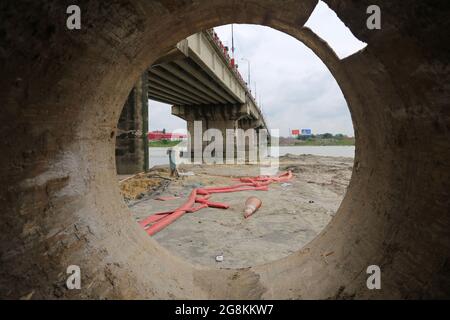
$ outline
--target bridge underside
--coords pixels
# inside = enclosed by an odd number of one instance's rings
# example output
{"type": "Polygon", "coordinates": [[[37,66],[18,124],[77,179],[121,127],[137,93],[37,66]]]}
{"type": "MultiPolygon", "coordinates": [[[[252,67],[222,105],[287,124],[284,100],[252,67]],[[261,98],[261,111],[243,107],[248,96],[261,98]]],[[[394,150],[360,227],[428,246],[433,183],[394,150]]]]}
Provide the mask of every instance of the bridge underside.
{"type": "MultiPolygon", "coordinates": [[[[209,129],[216,129],[222,132],[224,140],[222,148],[226,149],[226,130],[245,129],[266,129],[265,120],[249,92],[243,96],[239,94],[244,88],[236,73],[220,56],[211,41],[207,41],[209,34],[205,32],[196,34],[179,43],[176,47],[158,59],[148,71],[148,98],[154,100],[173,105],[172,114],[186,120],[189,137],[189,144],[193,154],[194,140],[199,139],[203,141],[205,132],[209,129]],[[201,131],[194,131],[194,122],[201,122],[201,131]],[[208,51],[206,57],[200,53],[208,51]],[[225,71],[231,76],[227,77],[225,71]],[[209,59],[210,63],[205,61],[209,59]]],[[[257,147],[258,142],[253,143],[247,139],[246,150],[257,147]]],[[[202,144],[205,148],[207,143],[202,144]]]]}
{"type": "Polygon", "coordinates": [[[149,83],[148,98],[154,100],[175,105],[188,105],[235,104],[240,102],[218,84],[214,79],[201,69],[198,65],[188,58],[182,59],[152,66],[149,70],[149,83]]]}

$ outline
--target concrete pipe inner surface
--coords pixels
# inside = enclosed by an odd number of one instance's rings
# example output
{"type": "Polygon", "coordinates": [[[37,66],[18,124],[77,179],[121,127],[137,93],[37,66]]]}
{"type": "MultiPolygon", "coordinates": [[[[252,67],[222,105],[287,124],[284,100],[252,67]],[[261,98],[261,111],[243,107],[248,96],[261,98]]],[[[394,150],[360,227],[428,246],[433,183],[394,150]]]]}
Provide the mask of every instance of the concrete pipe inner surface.
{"type": "Polygon", "coordinates": [[[382,30],[368,30],[366,9],[373,1],[344,2],[335,0],[325,0],[357,37],[369,45],[363,50],[340,61],[325,42],[303,26],[317,3],[313,0],[178,1],[119,0],[114,2],[78,1],[82,12],[81,30],[67,30],[67,1],[3,2],[0,6],[0,53],[1,57],[0,96],[2,129],[0,257],[0,297],[5,298],[245,298],[450,298],[450,222],[448,193],[449,187],[449,58],[447,4],[435,2],[424,10],[427,1],[410,1],[408,6],[395,1],[376,1],[382,10],[382,30]],[[188,264],[163,249],[134,222],[121,199],[116,181],[114,158],[115,130],[123,103],[139,75],[157,58],[178,41],[202,29],[230,23],[248,23],[269,26],[292,35],[307,45],[323,60],[338,82],[348,103],[354,124],[357,147],[352,178],[346,195],[335,217],[320,235],[300,251],[278,261],[245,269],[217,270],[188,264]],[[81,266],[82,290],[66,290],[68,265],[81,266]],[[367,290],[368,265],[379,265],[382,273],[382,290],[367,290]]]}

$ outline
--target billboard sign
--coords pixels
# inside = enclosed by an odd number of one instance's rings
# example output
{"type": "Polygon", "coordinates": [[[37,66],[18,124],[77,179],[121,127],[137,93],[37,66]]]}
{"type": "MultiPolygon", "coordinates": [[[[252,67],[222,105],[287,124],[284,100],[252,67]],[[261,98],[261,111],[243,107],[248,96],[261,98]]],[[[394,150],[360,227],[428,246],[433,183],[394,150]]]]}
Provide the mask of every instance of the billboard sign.
{"type": "Polygon", "coordinates": [[[308,135],[306,136],[312,135],[312,130],[310,129],[301,129],[301,135],[308,135]]]}

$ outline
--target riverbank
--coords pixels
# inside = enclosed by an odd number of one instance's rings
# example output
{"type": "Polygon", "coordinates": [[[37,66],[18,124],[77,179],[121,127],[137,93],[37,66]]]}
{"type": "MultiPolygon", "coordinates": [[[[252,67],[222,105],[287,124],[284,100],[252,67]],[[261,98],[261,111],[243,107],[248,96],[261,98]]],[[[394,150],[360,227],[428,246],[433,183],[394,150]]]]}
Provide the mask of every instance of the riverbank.
{"type": "Polygon", "coordinates": [[[182,142],[180,141],[162,140],[157,140],[153,141],[149,141],[148,143],[148,147],[151,148],[166,148],[173,147],[182,142]]]}
{"type": "Polygon", "coordinates": [[[352,146],[356,145],[354,139],[337,140],[333,139],[323,139],[319,140],[304,140],[306,141],[298,140],[296,141],[292,144],[280,144],[280,146],[352,146]]]}
{"type": "MultiPolygon", "coordinates": [[[[264,263],[284,257],[298,250],[314,238],[331,220],[340,204],[345,193],[352,171],[353,159],[346,157],[330,157],[307,155],[294,155],[288,154],[280,158],[280,171],[292,170],[294,177],[288,184],[272,184],[267,191],[248,191],[233,193],[215,194],[210,200],[228,203],[231,207],[225,210],[221,209],[207,208],[195,212],[186,214],[155,235],[154,239],[174,254],[192,263],[221,268],[240,268],[264,263]],[[263,202],[262,207],[248,219],[243,219],[242,211],[245,199],[252,195],[259,197],[263,202]],[[224,262],[216,262],[215,257],[223,254],[224,262]]],[[[213,166],[203,165],[193,166],[181,166],[181,171],[190,174],[178,179],[170,179],[167,166],[158,166],[143,176],[153,181],[146,192],[139,192],[135,199],[128,198],[128,204],[134,218],[139,221],[147,217],[153,212],[170,211],[185,202],[188,195],[193,188],[208,186],[225,186],[234,184],[233,177],[254,176],[259,174],[258,166],[242,165],[219,165],[213,166]],[[176,197],[167,201],[159,201],[158,197],[176,197]]],[[[126,181],[129,186],[136,183],[133,178],[126,181]]],[[[137,180],[143,180],[141,175],[137,180]]]]}
{"type": "Polygon", "coordinates": [[[316,136],[307,137],[303,138],[292,138],[280,137],[279,142],[279,146],[355,146],[355,137],[349,137],[341,135],[336,135],[334,136],[330,134],[330,137],[316,136]]]}
{"type": "MultiPolygon", "coordinates": [[[[340,139],[342,140],[334,139],[322,139],[304,140],[292,139],[292,141],[280,141],[279,146],[355,146],[355,141],[353,137],[348,139],[340,139]]],[[[153,148],[164,148],[173,147],[179,144],[181,141],[149,141],[148,147],[153,148]]]]}

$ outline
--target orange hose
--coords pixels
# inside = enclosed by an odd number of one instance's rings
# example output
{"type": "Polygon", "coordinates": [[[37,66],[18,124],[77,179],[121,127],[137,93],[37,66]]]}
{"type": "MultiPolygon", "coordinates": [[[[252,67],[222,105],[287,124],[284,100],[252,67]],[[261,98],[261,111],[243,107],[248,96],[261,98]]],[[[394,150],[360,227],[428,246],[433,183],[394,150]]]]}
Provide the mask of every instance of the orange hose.
{"type": "Polygon", "coordinates": [[[156,222],[152,225],[146,230],[147,234],[152,235],[156,233],[161,230],[186,213],[187,210],[191,209],[195,202],[195,199],[197,194],[197,190],[195,188],[191,193],[188,199],[185,204],[184,204],[178,208],[172,213],[168,215],[156,222]]]}
{"type": "Polygon", "coordinates": [[[268,185],[274,182],[279,182],[286,181],[292,178],[292,172],[288,171],[276,177],[263,176],[255,177],[247,177],[238,179],[241,183],[230,186],[222,187],[214,187],[193,189],[190,195],[185,203],[173,211],[163,212],[156,213],[139,222],[142,227],[146,229],[147,234],[153,235],[167,226],[183,215],[187,212],[195,212],[207,207],[211,207],[225,209],[229,208],[229,205],[224,203],[212,202],[208,200],[213,193],[222,193],[246,191],[268,191],[268,185]],[[201,204],[197,206],[194,206],[196,202],[201,204]],[[197,197],[197,195],[201,195],[204,197],[197,197]]]}

